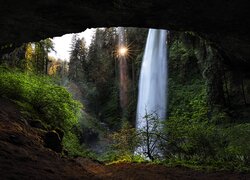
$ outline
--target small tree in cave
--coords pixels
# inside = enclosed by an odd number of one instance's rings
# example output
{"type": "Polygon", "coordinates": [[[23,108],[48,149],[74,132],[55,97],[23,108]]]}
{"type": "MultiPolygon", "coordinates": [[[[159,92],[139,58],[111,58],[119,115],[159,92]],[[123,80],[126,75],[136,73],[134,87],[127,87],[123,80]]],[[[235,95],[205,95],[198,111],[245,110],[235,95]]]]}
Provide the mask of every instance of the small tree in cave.
{"type": "Polygon", "coordinates": [[[166,139],[162,131],[162,124],[160,119],[157,113],[155,112],[149,113],[149,115],[147,111],[144,117],[142,118],[146,121],[145,122],[141,128],[137,130],[140,141],[140,145],[137,149],[137,150],[139,154],[141,153],[152,161],[161,156],[162,152],[161,153],[161,148],[164,143],[166,140],[166,139]]]}
{"type": "Polygon", "coordinates": [[[166,138],[162,131],[162,124],[160,120],[158,115],[154,112],[149,114],[147,112],[146,115],[142,118],[146,121],[145,122],[142,128],[138,129],[137,130],[127,123],[124,123],[123,127],[117,132],[114,133],[110,136],[113,143],[112,144],[112,148],[116,153],[119,157],[117,158],[122,158],[129,155],[129,156],[140,155],[144,158],[152,160],[152,161],[158,158],[163,155],[162,152],[163,146],[166,142],[166,138]]]}

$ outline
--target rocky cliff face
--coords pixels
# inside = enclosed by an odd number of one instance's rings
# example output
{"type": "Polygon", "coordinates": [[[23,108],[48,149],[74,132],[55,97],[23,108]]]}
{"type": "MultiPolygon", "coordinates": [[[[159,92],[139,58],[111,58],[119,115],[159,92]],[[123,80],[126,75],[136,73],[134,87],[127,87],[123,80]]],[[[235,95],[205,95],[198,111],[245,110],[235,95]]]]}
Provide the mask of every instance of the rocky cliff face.
{"type": "Polygon", "coordinates": [[[243,64],[242,67],[250,66],[250,37],[247,26],[250,27],[250,19],[246,17],[250,15],[250,6],[247,0],[241,0],[237,1],[229,0],[211,0],[207,1],[203,0],[139,0],[135,1],[131,0],[114,0],[110,1],[100,0],[73,0],[69,1],[65,0],[43,0],[31,1],[33,0],[17,1],[9,0],[7,1],[2,1],[0,7],[0,50],[0,54],[10,51],[14,47],[24,42],[35,41],[49,37],[57,36],[69,33],[79,32],[84,30],[89,27],[131,26],[138,27],[144,27],[165,28],[171,30],[178,30],[193,31],[198,33],[213,43],[214,47],[218,48],[224,56],[228,57],[228,61],[238,64],[239,63],[243,64]]]}

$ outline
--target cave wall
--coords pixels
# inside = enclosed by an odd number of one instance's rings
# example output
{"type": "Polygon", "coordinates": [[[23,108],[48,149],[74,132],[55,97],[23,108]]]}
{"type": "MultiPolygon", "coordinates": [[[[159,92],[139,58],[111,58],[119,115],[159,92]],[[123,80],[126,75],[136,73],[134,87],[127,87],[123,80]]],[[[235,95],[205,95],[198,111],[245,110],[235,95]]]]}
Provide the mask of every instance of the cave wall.
{"type": "Polygon", "coordinates": [[[250,19],[246,17],[250,15],[250,6],[247,0],[241,0],[237,1],[229,0],[212,0],[208,1],[204,0],[139,0],[135,1],[131,0],[113,0],[109,1],[101,0],[94,0],[90,1],[86,0],[38,0],[34,1],[30,0],[19,1],[9,0],[5,0],[0,2],[0,55],[11,51],[24,42],[37,41],[49,37],[59,36],[68,33],[74,33],[84,31],[86,28],[95,27],[126,26],[135,27],[143,27],[164,28],[170,30],[175,30],[192,31],[197,32],[205,38],[211,41],[218,50],[226,57],[229,64],[238,65],[243,68],[250,67],[250,36],[247,28],[250,24],[250,19]]]}

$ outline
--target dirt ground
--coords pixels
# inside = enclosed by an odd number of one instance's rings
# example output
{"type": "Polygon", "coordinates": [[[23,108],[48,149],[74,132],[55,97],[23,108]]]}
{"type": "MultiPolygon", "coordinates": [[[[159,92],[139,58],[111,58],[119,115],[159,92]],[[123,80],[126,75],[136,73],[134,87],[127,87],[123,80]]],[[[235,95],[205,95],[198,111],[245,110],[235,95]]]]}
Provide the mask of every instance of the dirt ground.
{"type": "Polygon", "coordinates": [[[201,172],[181,167],[170,168],[160,165],[141,164],[131,163],[125,163],[109,165],[104,165],[85,158],[79,158],[71,159],[60,155],[49,149],[44,147],[44,143],[42,137],[44,135],[45,131],[28,126],[21,118],[20,113],[16,105],[10,101],[2,98],[0,98],[0,180],[11,179],[31,179],[49,179],[53,180],[60,179],[127,179],[132,180],[136,179],[141,180],[160,180],[167,179],[171,180],[180,179],[216,179],[220,180],[225,179],[240,179],[245,180],[250,179],[250,174],[227,172],[201,172]]]}

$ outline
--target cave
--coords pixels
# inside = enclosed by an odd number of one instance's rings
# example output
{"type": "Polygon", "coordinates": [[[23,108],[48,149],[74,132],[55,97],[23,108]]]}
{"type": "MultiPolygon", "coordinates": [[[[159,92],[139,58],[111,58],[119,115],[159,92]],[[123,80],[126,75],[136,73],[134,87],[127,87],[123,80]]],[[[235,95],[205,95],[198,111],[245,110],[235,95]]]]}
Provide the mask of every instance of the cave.
{"type": "MultiPolygon", "coordinates": [[[[178,1],[170,0],[114,0],[110,1],[98,0],[74,0],[70,1],[58,0],[17,1],[9,0],[0,3],[0,57],[13,51],[24,43],[35,42],[45,39],[70,33],[78,33],[90,28],[113,27],[129,27],[144,28],[167,29],[175,35],[184,32],[190,35],[186,39],[191,41],[194,45],[198,43],[204,56],[212,49],[213,62],[214,68],[207,74],[203,73],[204,78],[211,83],[209,87],[210,98],[209,105],[212,109],[209,116],[225,109],[233,117],[242,116],[247,119],[250,100],[250,75],[249,71],[250,65],[250,38],[249,31],[250,21],[248,17],[250,13],[250,5],[247,0],[236,1],[230,0],[212,0],[208,1],[202,0],[182,0],[178,1]],[[229,96],[227,90],[229,85],[233,90],[229,96]],[[225,75],[231,80],[222,82],[225,75]],[[192,42],[194,32],[196,38],[192,42]]],[[[2,158],[0,153],[1,162],[8,164],[0,172],[10,173],[2,177],[6,179],[17,178],[38,177],[54,179],[62,178],[69,179],[102,179],[117,178],[128,179],[131,175],[135,180],[139,177],[164,179],[179,178],[191,179],[194,177],[205,179],[218,179],[225,174],[216,172],[209,174],[198,172],[191,170],[192,176],[191,178],[185,168],[167,169],[161,166],[158,174],[157,166],[144,167],[148,174],[134,174],[133,168],[140,172],[140,166],[135,164],[131,166],[124,165],[104,167],[100,162],[94,162],[88,159],[62,157],[53,151],[39,149],[38,143],[42,141],[40,136],[49,136],[40,130],[31,130],[24,125],[19,125],[11,121],[11,118],[18,118],[20,112],[15,110],[16,106],[13,102],[0,97],[1,103],[0,115],[8,117],[9,125],[6,120],[0,128],[0,140],[5,142],[0,145],[1,149],[5,148],[6,141],[15,145],[7,146],[2,158]],[[8,162],[8,152],[18,155],[8,162]],[[17,167],[22,165],[21,161],[32,162],[26,167],[17,167]],[[14,146],[20,146],[22,149],[15,150],[14,146]],[[1,111],[6,106],[11,107],[5,111],[1,111]],[[52,158],[55,164],[49,164],[52,158]],[[112,176],[113,171],[117,171],[116,175],[112,176]],[[38,160],[40,164],[33,166],[38,160]],[[26,148],[27,143],[32,149],[26,148]],[[17,174],[11,175],[12,171],[17,174]],[[14,169],[10,168],[15,164],[14,169]],[[24,135],[21,130],[25,131],[24,135]]],[[[90,141],[97,138],[98,134],[87,128],[86,134],[81,134],[81,138],[90,141]]],[[[227,176],[233,178],[243,179],[249,178],[249,174],[239,174],[230,171],[227,176]]],[[[55,130],[49,132],[56,141],[63,138],[63,132],[55,130]]],[[[39,121],[34,121],[39,128],[46,129],[39,121]]],[[[61,142],[55,142],[58,144],[57,151],[62,151],[61,142]]],[[[196,65],[191,64],[189,68],[197,69],[196,65]]],[[[53,149],[54,142],[49,141],[53,149]]],[[[173,39],[170,32],[170,41],[173,39]]]]}
{"type": "Polygon", "coordinates": [[[249,59],[250,37],[248,32],[248,28],[250,21],[248,17],[249,13],[249,4],[246,0],[238,2],[228,0],[218,1],[214,0],[210,1],[192,1],[184,0],[176,2],[171,0],[157,1],[129,1],[115,0],[107,2],[105,1],[83,1],[77,0],[68,2],[56,0],[50,1],[38,1],[34,2],[29,0],[22,2],[7,1],[1,4],[0,10],[1,14],[1,37],[0,41],[1,51],[1,55],[11,47],[16,47],[24,42],[32,42],[51,37],[83,31],[87,28],[101,27],[124,26],[152,28],[161,28],[170,30],[189,31],[197,32],[203,37],[210,40],[214,47],[218,48],[227,59],[228,63],[235,64],[246,68],[249,64],[249,59]]]}

